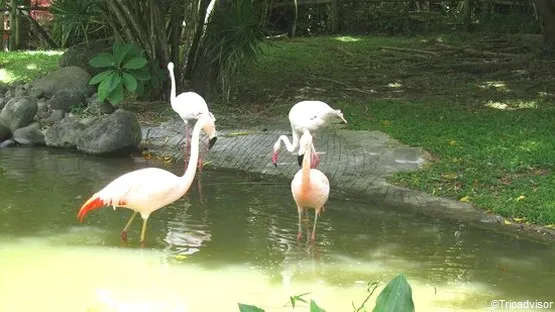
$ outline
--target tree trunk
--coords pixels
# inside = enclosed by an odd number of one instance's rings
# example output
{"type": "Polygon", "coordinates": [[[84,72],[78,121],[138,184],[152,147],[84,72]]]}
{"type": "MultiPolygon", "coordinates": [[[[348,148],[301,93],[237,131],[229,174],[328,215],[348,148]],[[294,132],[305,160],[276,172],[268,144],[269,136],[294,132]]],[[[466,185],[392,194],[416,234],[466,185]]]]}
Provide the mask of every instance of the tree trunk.
{"type": "Polygon", "coordinates": [[[541,26],[544,39],[544,41],[549,48],[554,49],[555,47],[555,2],[552,0],[534,0],[534,3],[537,9],[539,17],[539,21],[541,26]]]}
{"type": "Polygon", "coordinates": [[[204,33],[204,29],[208,8],[212,0],[200,0],[200,7],[198,12],[198,16],[197,25],[193,40],[190,48],[188,56],[186,69],[185,74],[186,79],[191,79],[193,74],[196,69],[196,60],[199,53],[199,50],[201,39],[204,33]]]}

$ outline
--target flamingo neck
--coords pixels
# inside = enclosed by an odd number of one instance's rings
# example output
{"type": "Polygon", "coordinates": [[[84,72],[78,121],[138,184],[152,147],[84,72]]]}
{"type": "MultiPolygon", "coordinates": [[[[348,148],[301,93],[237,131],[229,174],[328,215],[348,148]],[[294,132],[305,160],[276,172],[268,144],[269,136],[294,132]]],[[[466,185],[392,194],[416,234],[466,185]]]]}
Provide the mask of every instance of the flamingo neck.
{"type": "Polygon", "coordinates": [[[173,70],[171,70],[169,71],[171,83],[170,100],[171,105],[174,110],[175,110],[176,98],[176,87],[175,78],[173,70]]]}
{"type": "Polygon", "coordinates": [[[181,197],[187,192],[191,185],[193,181],[196,174],[197,167],[199,155],[199,146],[200,134],[202,127],[203,122],[201,120],[197,121],[193,130],[192,137],[190,142],[191,144],[190,157],[188,165],[184,173],[184,175],[179,178],[180,180],[179,193],[181,197]]]}
{"type": "Polygon", "coordinates": [[[297,148],[298,148],[299,142],[299,138],[298,134],[294,131],[292,133],[292,142],[290,141],[289,140],[287,136],[283,135],[279,137],[278,142],[282,142],[284,143],[286,148],[290,153],[294,153],[297,148]]]}
{"type": "Polygon", "coordinates": [[[312,143],[310,143],[310,147],[308,147],[305,151],[302,164],[302,183],[303,189],[308,188],[310,184],[310,175],[311,165],[312,143]]]}

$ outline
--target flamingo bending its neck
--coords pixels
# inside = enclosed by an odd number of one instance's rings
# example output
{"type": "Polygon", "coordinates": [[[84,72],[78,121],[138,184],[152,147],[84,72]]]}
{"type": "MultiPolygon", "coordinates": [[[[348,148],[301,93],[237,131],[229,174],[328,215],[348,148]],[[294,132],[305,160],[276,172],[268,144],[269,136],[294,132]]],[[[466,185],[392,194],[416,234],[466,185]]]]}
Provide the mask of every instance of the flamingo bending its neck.
{"type": "Polygon", "coordinates": [[[115,179],[100,191],[91,196],[80,209],[77,217],[81,223],[90,211],[106,206],[121,207],[130,209],[134,211],[121,233],[122,241],[127,239],[127,231],[138,212],[142,215],[143,223],[139,242],[144,243],[147,220],[151,213],[179,199],[189,190],[196,173],[199,150],[199,143],[201,130],[205,131],[210,139],[208,148],[211,148],[217,139],[215,125],[213,119],[207,115],[203,115],[197,122],[193,130],[192,139],[193,144],[191,152],[191,159],[183,176],[179,177],[172,173],[159,168],[145,168],[127,173],[115,179]]]}
{"type": "Polygon", "coordinates": [[[323,210],[329,195],[329,181],[325,174],[317,169],[311,168],[311,153],[313,152],[312,141],[312,137],[309,131],[305,130],[300,139],[299,159],[302,159],[302,167],[295,175],[291,183],[291,189],[294,200],[297,206],[298,214],[298,227],[297,240],[300,240],[302,235],[301,220],[303,211],[311,208],[315,210],[315,216],[313,229],[311,238],[314,242],[318,215],[323,210]]]}
{"type": "MultiPolygon", "coordinates": [[[[172,109],[181,117],[185,124],[186,138],[186,146],[184,158],[185,165],[187,165],[191,148],[191,138],[189,128],[189,123],[194,123],[203,115],[209,115],[214,121],[216,120],[212,113],[209,110],[206,102],[202,96],[194,92],[184,92],[176,96],[176,85],[174,71],[174,66],[173,62],[169,62],[167,66],[171,81],[170,101],[172,109]]],[[[202,169],[203,159],[208,149],[204,148],[200,156],[198,163],[200,172],[202,169]]]]}
{"type": "MultiPolygon", "coordinates": [[[[321,101],[301,101],[294,105],[291,109],[288,115],[292,132],[292,143],[285,134],[280,136],[274,145],[272,160],[273,164],[277,167],[278,153],[281,147],[282,141],[289,153],[295,153],[299,147],[299,139],[305,130],[309,131],[313,134],[322,128],[328,125],[333,121],[339,119],[343,122],[347,123],[340,109],[335,110],[325,103],[321,101]]],[[[313,158],[311,161],[312,168],[316,168],[320,161],[317,153],[313,145],[311,149],[313,153],[311,154],[313,158]]],[[[302,161],[299,161],[299,166],[302,166],[302,161]]]]}

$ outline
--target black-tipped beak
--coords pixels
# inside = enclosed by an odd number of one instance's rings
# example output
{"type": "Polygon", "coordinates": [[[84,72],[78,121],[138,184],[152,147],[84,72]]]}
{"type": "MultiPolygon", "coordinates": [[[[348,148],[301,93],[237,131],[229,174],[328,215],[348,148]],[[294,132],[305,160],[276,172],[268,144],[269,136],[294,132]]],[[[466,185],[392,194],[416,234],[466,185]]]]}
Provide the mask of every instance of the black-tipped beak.
{"type": "Polygon", "coordinates": [[[302,166],[304,155],[304,154],[300,155],[298,157],[298,162],[299,166],[303,167],[302,166]]]}
{"type": "Polygon", "coordinates": [[[210,139],[209,142],[209,150],[213,147],[217,140],[217,137],[214,137],[210,139]]]}

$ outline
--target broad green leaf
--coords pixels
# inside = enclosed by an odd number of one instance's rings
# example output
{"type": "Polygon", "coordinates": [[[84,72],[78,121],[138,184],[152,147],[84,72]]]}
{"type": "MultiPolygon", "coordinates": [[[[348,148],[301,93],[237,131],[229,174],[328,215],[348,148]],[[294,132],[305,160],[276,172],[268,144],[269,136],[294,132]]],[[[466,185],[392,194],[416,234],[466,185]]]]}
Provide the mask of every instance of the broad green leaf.
{"type": "Polygon", "coordinates": [[[137,87],[137,80],[133,76],[129,74],[124,72],[122,75],[122,78],[123,84],[127,90],[132,91],[130,92],[135,92],[135,91],[137,87]]]}
{"type": "Polygon", "coordinates": [[[151,79],[151,75],[147,67],[143,67],[143,68],[136,70],[131,70],[127,72],[132,75],[138,80],[144,81],[149,80],[151,79]]]}
{"type": "Polygon", "coordinates": [[[414,312],[415,309],[412,297],[412,292],[411,288],[403,274],[400,274],[391,280],[381,292],[376,300],[376,304],[372,312],[394,312],[399,311],[414,312]]]}
{"type": "Polygon", "coordinates": [[[94,85],[99,83],[104,80],[107,76],[114,72],[114,70],[107,70],[96,75],[89,81],[89,85],[94,85]]]}
{"type": "Polygon", "coordinates": [[[123,85],[120,83],[110,92],[107,98],[110,103],[114,105],[118,105],[123,99],[123,85]]]}
{"type": "Polygon", "coordinates": [[[114,65],[114,58],[113,54],[105,52],[104,52],[97,55],[90,60],[89,63],[91,66],[96,68],[109,67],[114,65]]]}
{"type": "Polygon", "coordinates": [[[311,300],[310,303],[310,312],[325,312],[325,310],[319,307],[314,300],[311,300]]]}
{"type": "Polygon", "coordinates": [[[124,69],[139,69],[143,67],[148,63],[146,59],[142,57],[135,57],[126,62],[123,66],[124,69]]]}
{"type": "Polygon", "coordinates": [[[125,43],[130,47],[128,52],[127,55],[128,56],[127,59],[129,60],[136,57],[140,57],[143,56],[143,50],[134,44],[130,42],[129,43],[125,43]]]}
{"type": "Polygon", "coordinates": [[[124,44],[120,43],[114,43],[113,48],[113,53],[116,67],[120,67],[123,61],[129,53],[132,47],[132,45],[128,43],[124,44]]]}
{"type": "Polygon", "coordinates": [[[98,89],[98,100],[101,102],[105,100],[108,96],[108,94],[114,89],[110,87],[113,79],[116,75],[117,77],[117,71],[113,71],[99,84],[98,89]]]}
{"type": "Polygon", "coordinates": [[[239,308],[240,312],[264,312],[264,310],[258,307],[251,305],[249,305],[238,303],[239,308]]]}

